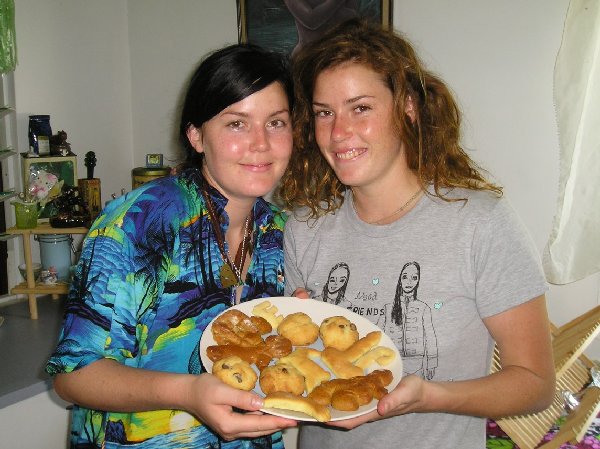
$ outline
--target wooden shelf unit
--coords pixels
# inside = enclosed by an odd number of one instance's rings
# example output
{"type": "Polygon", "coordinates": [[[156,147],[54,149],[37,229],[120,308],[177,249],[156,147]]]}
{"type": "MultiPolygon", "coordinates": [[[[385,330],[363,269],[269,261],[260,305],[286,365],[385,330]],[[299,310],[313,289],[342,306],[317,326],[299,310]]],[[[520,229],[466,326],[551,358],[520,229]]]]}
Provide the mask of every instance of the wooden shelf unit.
{"type": "Polygon", "coordinates": [[[30,314],[31,319],[38,319],[37,300],[36,295],[52,295],[53,299],[59,295],[68,293],[69,283],[59,281],[55,284],[45,284],[36,282],[33,271],[31,249],[31,235],[58,234],[87,234],[88,228],[84,227],[58,228],[52,227],[47,223],[40,223],[36,228],[28,229],[23,229],[12,227],[7,230],[7,234],[18,235],[22,237],[25,262],[26,266],[26,281],[19,284],[11,289],[11,294],[26,294],[28,298],[30,314]]]}
{"type": "Polygon", "coordinates": [[[11,241],[11,236],[6,233],[6,229],[14,224],[10,203],[10,199],[16,198],[19,185],[18,162],[16,147],[17,147],[17,129],[16,125],[17,115],[15,108],[14,72],[10,72],[0,73],[0,296],[3,296],[9,292],[9,285],[15,282],[17,269],[13,265],[16,243],[11,241]]]}

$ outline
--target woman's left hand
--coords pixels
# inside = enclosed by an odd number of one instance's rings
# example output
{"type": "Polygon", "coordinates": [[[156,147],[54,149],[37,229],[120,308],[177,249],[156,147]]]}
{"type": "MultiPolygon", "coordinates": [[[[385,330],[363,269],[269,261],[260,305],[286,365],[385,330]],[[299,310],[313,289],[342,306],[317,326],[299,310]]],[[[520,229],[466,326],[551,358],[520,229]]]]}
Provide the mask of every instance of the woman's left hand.
{"type": "Polygon", "coordinates": [[[328,423],[329,425],[348,429],[352,429],[365,423],[408,413],[421,410],[424,404],[425,390],[427,382],[418,376],[411,375],[402,379],[400,383],[390,392],[381,399],[377,406],[377,410],[355,418],[328,423]]]}
{"type": "Polygon", "coordinates": [[[416,375],[410,375],[403,378],[395,388],[388,394],[383,397],[378,403],[377,410],[381,417],[388,417],[395,416],[417,411],[423,411],[426,407],[425,393],[428,382],[421,377],[416,375]]]}

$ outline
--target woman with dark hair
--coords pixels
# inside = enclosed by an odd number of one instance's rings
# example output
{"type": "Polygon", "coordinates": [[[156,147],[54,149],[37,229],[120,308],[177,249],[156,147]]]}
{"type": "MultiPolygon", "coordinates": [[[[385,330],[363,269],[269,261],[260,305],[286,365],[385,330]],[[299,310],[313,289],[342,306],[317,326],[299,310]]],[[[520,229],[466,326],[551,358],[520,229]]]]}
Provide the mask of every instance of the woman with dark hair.
{"type": "Polygon", "coordinates": [[[407,361],[403,379],[378,402],[377,410],[352,419],[333,422],[330,427],[304,425],[300,431],[300,449],[405,448],[446,448],[479,449],[485,446],[485,417],[498,417],[539,412],[552,402],[555,377],[544,293],[547,288],[537,253],[521,223],[498,186],[489,181],[460,145],[460,111],[446,84],[424,68],[409,42],[398,34],[360,20],[350,20],[302,48],[293,61],[296,104],[294,111],[294,151],[277,196],[293,214],[286,223],[284,242],[285,253],[286,293],[307,296],[307,291],[324,284],[331,265],[344,260],[353,274],[345,292],[355,311],[376,324],[392,309],[386,332],[396,332],[395,342],[407,361]],[[394,311],[394,297],[400,266],[404,298],[394,311]],[[502,369],[490,375],[490,366],[495,344],[499,350],[502,369]],[[435,334],[436,346],[425,349],[425,336],[430,344],[435,334]],[[431,366],[423,363],[423,357],[430,357],[431,366]]]}
{"type": "Polygon", "coordinates": [[[85,240],[68,299],[66,316],[57,348],[45,369],[55,376],[55,390],[64,399],[74,403],[71,436],[71,448],[181,448],[283,448],[281,429],[296,425],[293,420],[257,413],[263,403],[258,395],[227,386],[204,369],[199,358],[199,341],[208,324],[216,315],[235,304],[259,297],[280,296],[283,292],[282,216],[278,209],[262,199],[278,182],[289,160],[292,145],[290,81],[286,62],[279,56],[256,47],[234,45],[215,52],[201,62],[189,84],[181,117],[180,133],[186,152],[186,166],[175,175],[150,182],[111,202],[93,224],[85,240]]]}

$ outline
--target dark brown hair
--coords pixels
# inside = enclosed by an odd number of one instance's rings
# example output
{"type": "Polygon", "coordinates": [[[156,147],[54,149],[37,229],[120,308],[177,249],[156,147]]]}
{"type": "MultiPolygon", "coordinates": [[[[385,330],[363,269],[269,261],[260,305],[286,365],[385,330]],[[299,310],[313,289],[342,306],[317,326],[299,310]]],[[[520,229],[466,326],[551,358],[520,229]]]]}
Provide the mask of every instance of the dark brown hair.
{"type": "Polygon", "coordinates": [[[204,154],[196,152],[187,137],[187,132],[190,126],[200,127],[227,107],[244,99],[274,82],[280,82],[286,94],[291,109],[293,105],[292,81],[287,57],[251,44],[236,44],[222,48],[207,55],[197,67],[190,81],[185,97],[180,119],[179,136],[186,154],[186,162],[178,168],[188,167],[199,167],[204,154]]]}

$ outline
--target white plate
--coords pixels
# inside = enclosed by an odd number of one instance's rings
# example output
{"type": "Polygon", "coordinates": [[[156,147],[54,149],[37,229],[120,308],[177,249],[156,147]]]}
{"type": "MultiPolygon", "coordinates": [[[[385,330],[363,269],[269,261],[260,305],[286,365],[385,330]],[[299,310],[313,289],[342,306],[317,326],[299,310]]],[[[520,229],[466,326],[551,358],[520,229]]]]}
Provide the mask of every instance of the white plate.
{"type": "MultiPolygon", "coordinates": [[[[308,299],[306,300],[293,297],[273,297],[269,298],[262,298],[246,302],[232,307],[251,317],[253,307],[262,302],[267,301],[278,308],[278,314],[285,316],[297,312],[303,312],[310,316],[318,326],[326,318],[333,316],[345,316],[355,324],[361,338],[371,331],[382,331],[377,326],[367,319],[344,308],[320,301],[308,299]]],[[[386,387],[389,392],[397,385],[402,376],[402,360],[392,340],[382,332],[382,337],[379,345],[388,347],[396,351],[396,357],[390,365],[370,369],[389,369],[393,375],[393,382],[386,387]]],[[[199,349],[201,360],[207,372],[211,372],[213,363],[206,355],[207,348],[216,344],[211,331],[212,321],[207,327],[202,336],[199,349]]],[[[331,408],[331,421],[337,421],[357,417],[375,410],[378,402],[374,400],[370,403],[361,407],[357,410],[349,412],[341,411],[331,408]]],[[[267,408],[262,410],[263,412],[300,421],[317,421],[305,414],[288,410],[267,408]]],[[[324,349],[320,339],[309,347],[320,350],[324,349]]],[[[254,391],[260,395],[265,396],[257,382],[254,391]]],[[[252,364],[258,375],[258,369],[252,364]]],[[[324,369],[328,369],[325,365],[321,364],[324,369]]]]}

